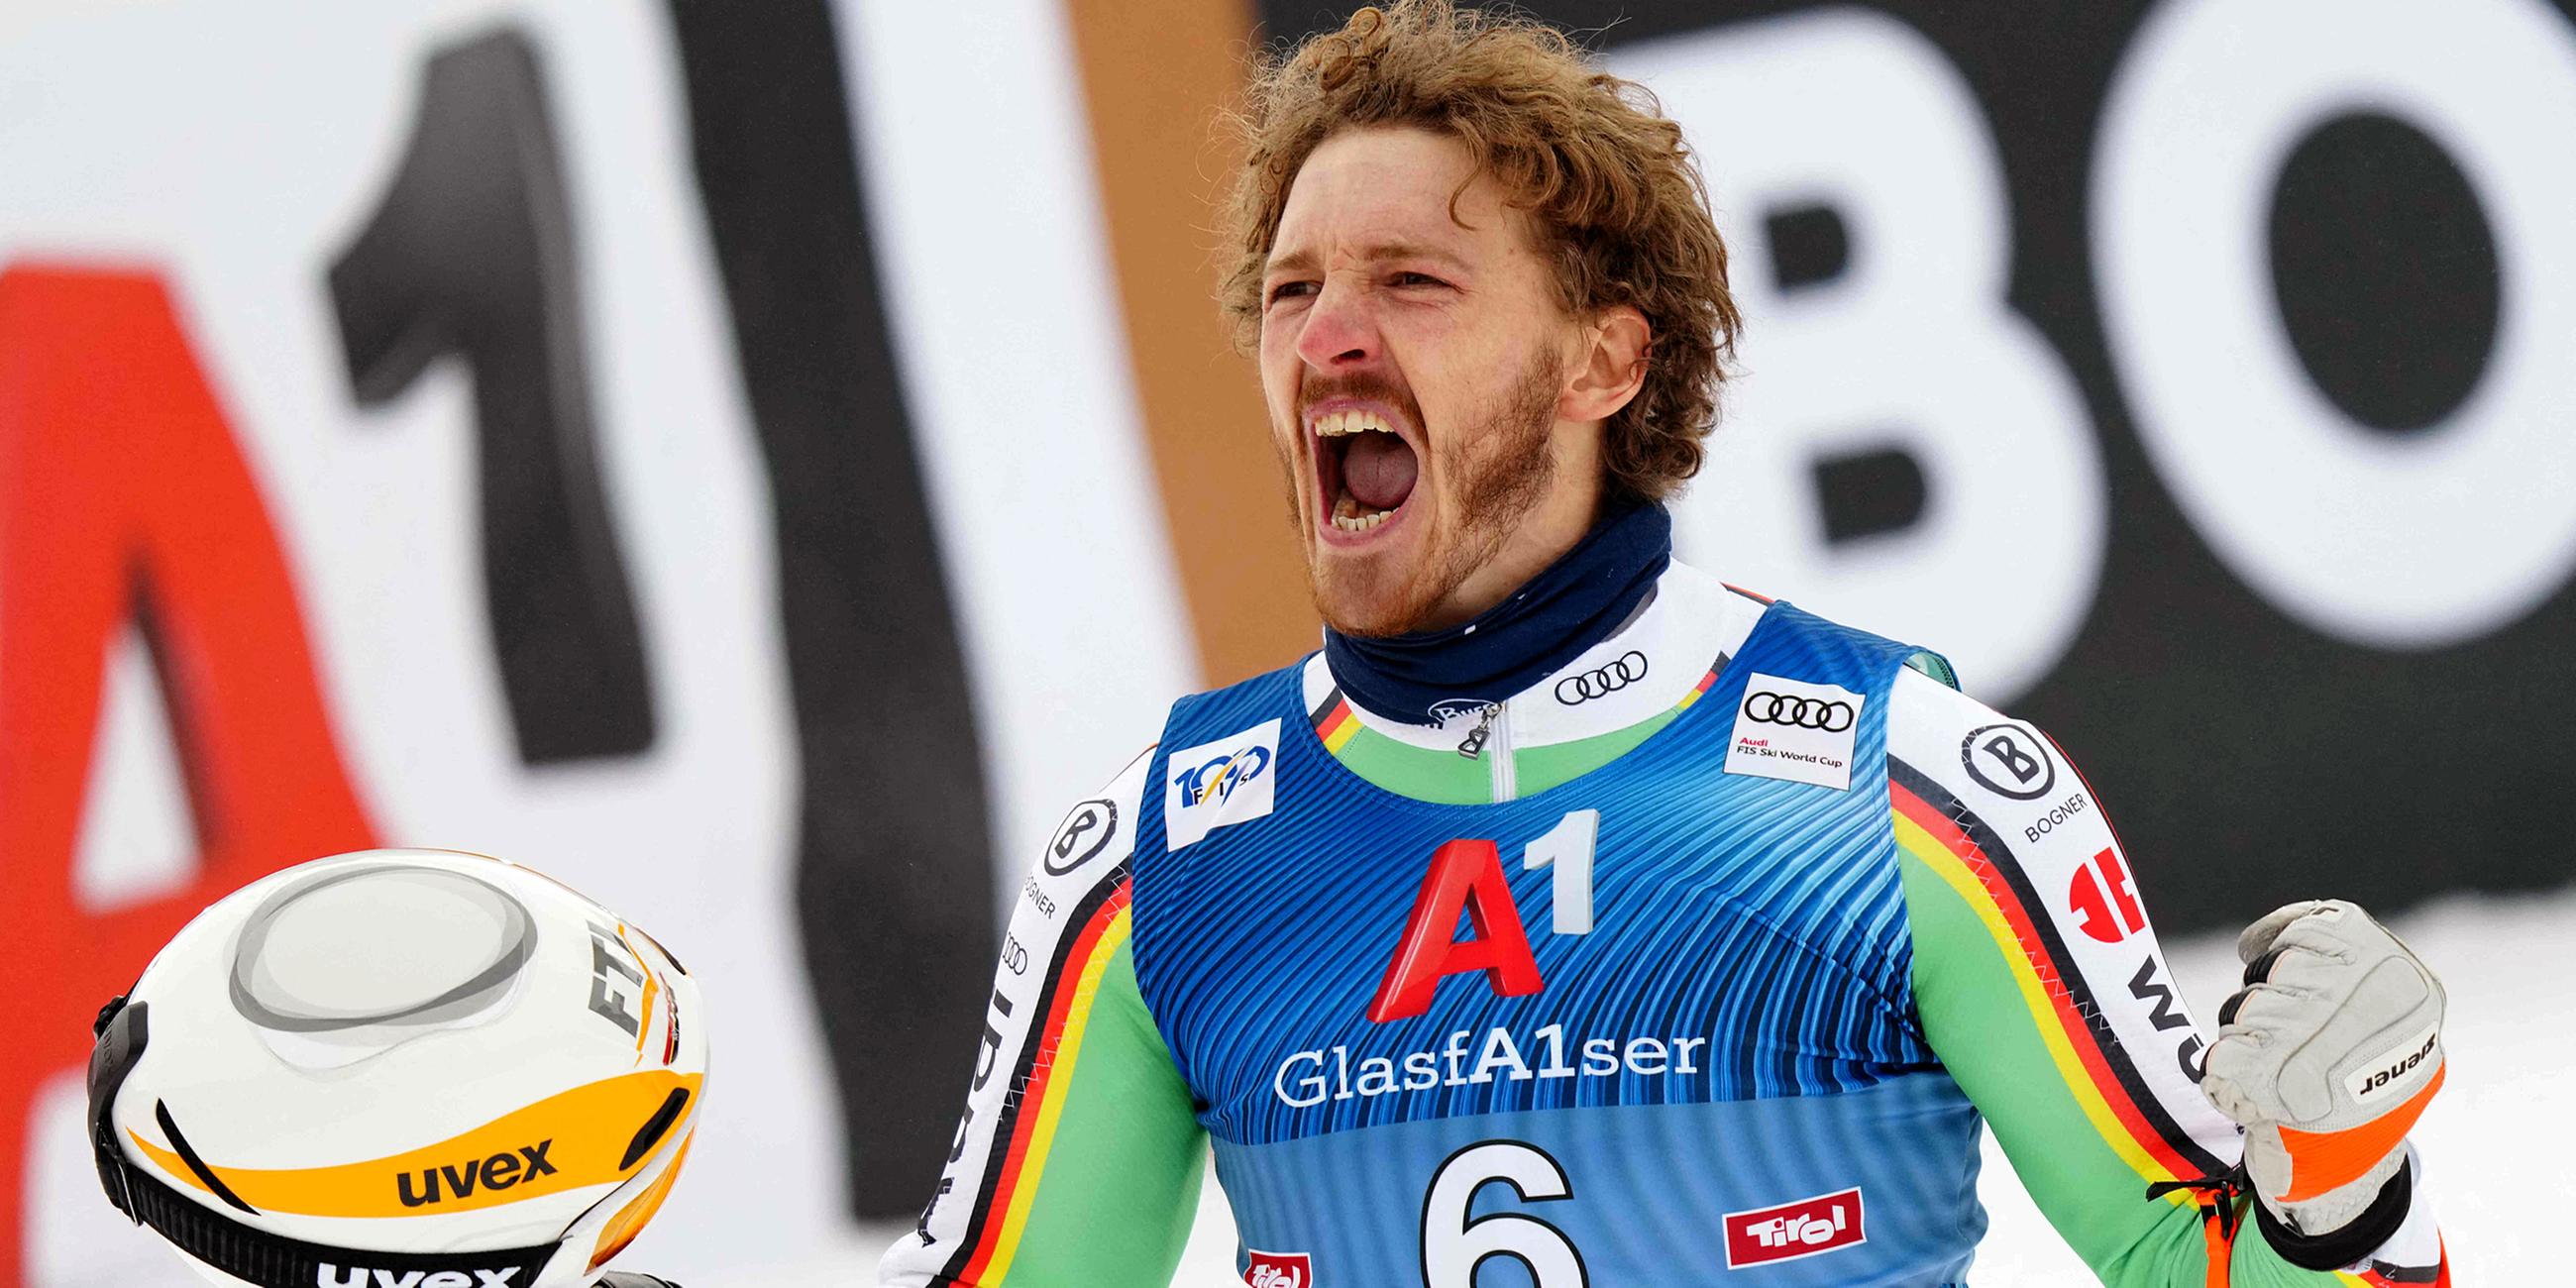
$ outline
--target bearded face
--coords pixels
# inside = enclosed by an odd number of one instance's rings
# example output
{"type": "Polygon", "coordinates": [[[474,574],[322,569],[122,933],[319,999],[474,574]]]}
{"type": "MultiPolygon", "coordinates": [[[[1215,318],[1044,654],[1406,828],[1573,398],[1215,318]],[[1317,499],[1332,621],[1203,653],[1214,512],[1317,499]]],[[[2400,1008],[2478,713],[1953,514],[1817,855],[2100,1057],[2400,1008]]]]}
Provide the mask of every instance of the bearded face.
{"type": "Polygon", "coordinates": [[[1265,278],[1261,354],[1265,398],[1316,605],[1328,624],[1349,635],[1385,635],[1458,625],[1499,599],[1580,538],[1599,499],[1600,422],[1567,419],[1569,393],[1582,368],[1584,328],[1565,313],[1527,227],[1454,138],[1415,129],[1375,129],[1335,136],[1311,153],[1289,193],[1265,278]]]}
{"type": "MultiPolygon", "coordinates": [[[[1350,635],[1388,635],[1429,628],[1475,570],[1493,564],[1548,492],[1556,473],[1549,443],[1558,374],[1552,353],[1525,354],[1516,376],[1485,405],[1431,432],[1411,395],[1374,377],[1317,379],[1305,391],[1296,427],[1312,452],[1312,509],[1327,516],[1329,536],[1308,546],[1307,580],[1320,614],[1337,630],[1350,635]],[[1383,529],[1411,518],[1418,488],[1427,500],[1418,544],[1383,529]],[[1455,503],[1440,504],[1444,489],[1455,503]]],[[[1284,471],[1295,480],[1295,463],[1283,460],[1284,471]]]]}

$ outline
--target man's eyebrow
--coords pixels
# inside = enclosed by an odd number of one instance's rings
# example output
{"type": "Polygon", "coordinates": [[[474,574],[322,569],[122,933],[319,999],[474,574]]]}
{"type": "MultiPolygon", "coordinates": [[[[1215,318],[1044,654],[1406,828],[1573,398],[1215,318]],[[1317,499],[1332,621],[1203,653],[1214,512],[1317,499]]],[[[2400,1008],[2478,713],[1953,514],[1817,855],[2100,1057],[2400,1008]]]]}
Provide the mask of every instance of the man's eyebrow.
{"type": "MultiPolygon", "coordinates": [[[[1359,259],[1371,263],[1405,260],[1438,262],[1462,270],[1467,267],[1466,261],[1454,253],[1427,243],[1408,241],[1387,241],[1361,248],[1359,259]]],[[[1319,259],[1312,250],[1301,248],[1274,257],[1264,266],[1265,275],[1286,272],[1313,272],[1319,259]]]]}

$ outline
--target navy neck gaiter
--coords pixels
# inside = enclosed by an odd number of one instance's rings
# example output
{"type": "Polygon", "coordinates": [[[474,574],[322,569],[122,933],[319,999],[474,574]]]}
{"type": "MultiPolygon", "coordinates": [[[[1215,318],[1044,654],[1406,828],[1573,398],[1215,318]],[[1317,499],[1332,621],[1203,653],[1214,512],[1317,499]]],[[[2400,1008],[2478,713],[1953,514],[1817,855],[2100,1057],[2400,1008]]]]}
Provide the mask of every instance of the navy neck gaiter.
{"type": "Polygon", "coordinates": [[[1622,624],[1671,562],[1671,516],[1658,504],[1642,504],[1609,513],[1572,549],[1501,602],[1463,626],[1388,637],[1352,637],[1327,628],[1324,650],[1335,680],[1348,697],[1381,718],[1435,726],[1448,716],[1502,702],[1563,666],[1622,624]]]}

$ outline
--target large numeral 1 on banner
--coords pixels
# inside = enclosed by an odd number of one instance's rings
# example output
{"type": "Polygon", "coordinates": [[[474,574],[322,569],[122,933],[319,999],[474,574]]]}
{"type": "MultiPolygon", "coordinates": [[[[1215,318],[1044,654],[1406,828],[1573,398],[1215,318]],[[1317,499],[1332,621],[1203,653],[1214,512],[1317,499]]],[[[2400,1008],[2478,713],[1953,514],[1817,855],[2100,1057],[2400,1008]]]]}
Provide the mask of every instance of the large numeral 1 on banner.
{"type": "Polygon", "coordinates": [[[483,573],[493,641],[520,757],[529,765],[632,754],[649,747],[656,732],[644,646],[599,471],[566,189],[535,52],[521,34],[504,29],[440,51],[428,62],[415,129],[375,218],[332,267],[328,276],[356,397],[370,407],[396,399],[438,356],[461,355],[472,369],[477,420],[483,573]]]}
{"type": "Polygon", "coordinates": [[[805,958],[844,1106],[850,1210],[863,1218],[911,1217],[949,1150],[955,1075],[978,1047],[993,936],[993,875],[984,776],[959,635],[875,270],[832,7],[823,0],[763,5],[758,22],[715,0],[669,0],[687,92],[696,176],[725,289],[742,377],[773,493],[782,634],[797,722],[801,798],[795,890],[805,958]]]}
{"type": "Polygon", "coordinates": [[[0,978],[12,981],[7,1059],[0,1059],[0,1286],[20,1281],[28,1118],[39,1086],[87,1059],[91,1018],[200,907],[246,882],[294,861],[372,845],[372,829],[352,789],[331,733],[288,569],[256,486],[159,281],[149,275],[21,266],[0,271],[0,909],[0,978]],[[80,906],[72,873],[110,646],[135,613],[144,617],[200,849],[194,881],[164,897],[107,911],[80,906]]]}

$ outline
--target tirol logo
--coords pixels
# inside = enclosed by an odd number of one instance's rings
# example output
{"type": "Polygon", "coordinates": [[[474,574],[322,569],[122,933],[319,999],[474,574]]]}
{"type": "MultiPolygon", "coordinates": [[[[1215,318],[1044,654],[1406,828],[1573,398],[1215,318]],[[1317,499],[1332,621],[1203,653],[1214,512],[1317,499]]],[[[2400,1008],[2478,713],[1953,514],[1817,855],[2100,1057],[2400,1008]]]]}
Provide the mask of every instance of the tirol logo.
{"type": "Polygon", "coordinates": [[[404,1207],[418,1207],[469,1197],[479,1189],[487,1192],[509,1189],[558,1171],[545,1157],[554,1142],[551,1138],[532,1145],[497,1153],[484,1158],[400,1173],[397,1178],[397,1196],[404,1207]]]}
{"type": "Polygon", "coordinates": [[[1313,1281],[1309,1253],[1278,1253],[1247,1249],[1248,1262],[1243,1274],[1243,1281],[1252,1288],[1312,1288],[1313,1281]]]}
{"type": "Polygon", "coordinates": [[[1989,790],[2013,799],[2034,800],[2046,795],[2055,785],[2055,766],[2044,739],[2029,727],[2012,721],[1984,726],[1970,732],[1960,745],[1964,768],[1975,781],[1989,790]]]}
{"type": "Polygon", "coordinates": [[[1274,719],[1217,741],[1173,752],[1166,762],[1165,822],[1167,847],[1175,850],[1203,839],[1214,828],[1267,816],[1274,803],[1280,720],[1274,719]]]}
{"type": "Polygon", "coordinates": [[[427,1271],[415,1269],[401,1271],[353,1266],[345,1268],[329,1262],[319,1262],[317,1266],[315,1282],[317,1288],[514,1288],[514,1281],[521,1268],[516,1266],[495,1270],[488,1269],[427,1271]]]}
{"type": "Polygon", "coordinates": [[[1066,876],[1103,851],[1117,833],[1118,813],[1115,801],[1099,798],[1079,802],[1059,826],[1042,859],[1043,871],[1052,876],[1066,876]]]}
{"type": "Polygon", "coordinates": [[[1858,723],[1866,696],[1835,685],[1789,679],[1757,673],[1750,676],[1739,708],[1724,768],[1727,773],[1805,783],[1847,791],[1858,723]]]}
{"type": "Polygon", "coordinates": [[[1856,1187],[1836,1193],[1820,1195],[1775,1207],[1746,1212],[1727,1213],[1723,1218],[1729,1270],[1807,1257],[1865,1243],[1861,1189],[1856,1187]]]}
{"type": "Polygon", "coordinates": [[[2145,919],[2127,873],[2115,849],[2105,847],[2072,875],[2069,893],[2069,910],[2082,916],[2080,927],[2089,938],[2113,945],[2144,929],[2145,919]]]}

